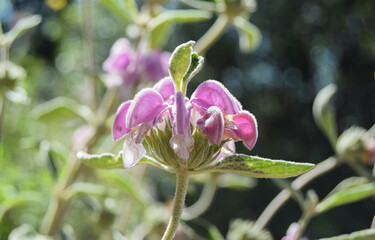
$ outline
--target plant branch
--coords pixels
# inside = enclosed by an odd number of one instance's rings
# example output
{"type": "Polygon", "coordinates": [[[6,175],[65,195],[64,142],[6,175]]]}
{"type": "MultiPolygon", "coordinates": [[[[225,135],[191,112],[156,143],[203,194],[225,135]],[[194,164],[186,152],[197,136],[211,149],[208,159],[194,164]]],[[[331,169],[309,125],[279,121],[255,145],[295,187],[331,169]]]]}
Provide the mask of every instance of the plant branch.
{"type": "MultiPolygon", "coordinates": [[[[291,187],[296,190],[300,190],[306,185],[318,177],[329,172],[339,166],[343,162],[338,159],[334,157],[331,157],[317,164],[315,168],[299,177],[292,182],[291,187]]],[[[260,229],[263,229],[268,223],[274,215],[284,204],[292,195],[290,190],[284,189],[273,199],[262,213],[256,222],[256,226],[260,229]]]]}
{"type": "Polygon", "coordinates": [[[205,212],[209,207],[211,204],[216,192],[217,186],[215,182],[211,181],[205,184],[204,185],[204,186],[199,199],[192,205],[186,208],[182,218],[186,220],[190,220],[195,218],[199,216],[205,212]]]}
{"type": "Polygon", "coordinates": [[[222,34],[231,21],[231,20],[227,15],[223,13],[224,14],[220,14],[214,23],[211,27],[197,42],[194,47],[195,51],[200,55],[204,54],[204,53],[207,49],[213,45],[213,44],[222,34]]]}
{"type": "Polygon", "coordinates": [[[189,179],[189,174],[183,171],[178,171],[176,174],[176,190],[175,194],[172,214],[167,228],[162,239],[163,240],[172,240],[175,235],[176,232],[179,224],[183,209],[183,207],[185,200],[189,179]]]}

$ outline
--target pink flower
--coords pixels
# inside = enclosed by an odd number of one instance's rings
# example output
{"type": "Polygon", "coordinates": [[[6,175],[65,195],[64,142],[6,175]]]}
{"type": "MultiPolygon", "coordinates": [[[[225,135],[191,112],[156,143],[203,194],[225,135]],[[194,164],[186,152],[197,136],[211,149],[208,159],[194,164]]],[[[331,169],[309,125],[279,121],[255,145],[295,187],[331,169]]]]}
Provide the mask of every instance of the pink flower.
{"type": "Polygon", "coordinates": [[[284,240],[308,240],[308,238],[304,237],[299,238],[300,230],[300,225],[297,223],[292,223],[289,227],[287,231],[287,235],[281,239],[284,240]]]}
{"type": "Polygon", "coordinates": [[[141,143],[151,128],[156,127],[160,124],[160,130],[169,120],[172,124],[172,137],[168,140],[170,146],[178,157],[183,163],[189,160],[189,154],[193,149],[195,141],[191,132],[191,127],[200,131],[204,134],[212,145],[223,145],[221,152],[217,154],[217,159],[229,154],[234,154],[234,141],[244,141],[245,145],[250,149],[254,146],[257,138],[257,125],[255,117],[248,112],[243,110],[241,105],[229,92],[222,84],[213,80],[206,81],[197,87],[190,100],[180,91],[175,92],[175,87],[171,78],[167,77],[158,82],[153,88],[143,89],[135,96],[134,100],[123,103],[119,108],[116,115],[112,130],[113,140],[118,140],[127,135],[124,145],[123,154],[123,160],[126,168],[134,166],[143,156],[146,152],[141,143]]]}
{"type": "Polygon", "coordinates": [[[132,87],[136,81],[151,82],[155,82],[168,75],[168,61],[170,57],[170,53],[157,51],[134,51],[128,39],[122,38],[116,41],[111,49],[109,58],[103,63],[103,68],[107,75],[105,85],[110,88],[115,86],[132,87]]]}

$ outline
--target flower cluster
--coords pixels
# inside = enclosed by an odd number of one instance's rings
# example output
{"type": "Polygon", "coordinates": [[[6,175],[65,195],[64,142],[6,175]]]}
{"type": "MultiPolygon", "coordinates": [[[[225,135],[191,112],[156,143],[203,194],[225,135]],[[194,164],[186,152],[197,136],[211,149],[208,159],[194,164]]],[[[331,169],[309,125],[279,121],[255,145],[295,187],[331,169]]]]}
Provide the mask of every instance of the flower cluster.
{"type": "MultiPolygon", "coordinates": [[[[190,98],[185,97],[181,91],[177,91],[174,83],[171,77],[166,77],[160,81],[152,88],[147,88],[142,90],[135,96],[134,100],[125,102],[118,108],[112,130],[113,140],[118,140],[127,135],[124,145],[123,152],[123,160],[126,168],[132,167],[142,158],[146,151],[142,143],[153,127],[166,132],[167,128],[171,128],[172,135],[170,139],[166,139],[169,143],[168,147],[172,149],[178,166],[183,163],[196,161],[190,155],[191,151],[197,146],[199,136],[203,133],[209,141],[208,148],[212,146],[219,146],[218,151],[209,156],[215,155],[216,160],[221,157],[220,153],[225,155],[229,153],[234,153],[234,141],[243,141],[249,149],[254,147],[257,137],[257,125],[255,117],[250,113],[242,109],[241,105],[220,82],[212,80],[206,81],[199,85],[190,98]]],[[[169,155],[164,157],[174,158],[169,155]]],[[[147,144],[149,149],[151,144],[147,144]]],[[[203,159],[203,161],[208,161],[208,159],[203,159]]]]}
{"type": "Polygon", "coordinates": [[[134,50],[128,40],[123,37],[115,42],[110,52],[110,56],[108,58],[103,64],[103,68],[107,75],[105,83],[107,87],[121,86],[128,87],[132,87],[137,82],[155,83],[162,78],[168,75],[168,62],[171,54],[167,52],[155,51],[134,50]]]}

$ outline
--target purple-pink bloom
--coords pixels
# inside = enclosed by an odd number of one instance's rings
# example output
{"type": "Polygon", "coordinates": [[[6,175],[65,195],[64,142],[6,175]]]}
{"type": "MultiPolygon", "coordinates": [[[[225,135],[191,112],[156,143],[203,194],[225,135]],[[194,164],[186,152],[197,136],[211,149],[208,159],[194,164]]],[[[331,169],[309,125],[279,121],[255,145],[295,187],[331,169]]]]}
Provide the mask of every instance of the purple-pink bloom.
{"type": "Polygon", "coordinates": [[[244,141],[245,145],[251,149],[254,145],[257,139],[257,123],[255,117],[248,112],[243,110],[240,104],[221,83],[213,80],[207,81],[201,84],[192,95],[191,99],[185,97],[181,91],[175,92],[175,87],[171,77],[166,77],[157,83],[153,89],[143,89],[135,96],[134,100],[123,103],[119,108],[116,115],[112,130],[113,140],[118,140],[128,134],[124,144],[123,155],[124,164],[126,168],[133,166],[144,156],[145,150],[141,144],[150,129],[154,127],[159,123],[170,120],[172,124],[172,136],[169,140],[170,146],[183,163],[189,160],[189,155],[194,146],[194,139],[191,132],[191,126],[200,130],[207,138],[211,144],[219,145],[225,140],[226,142],[221,149],[221,151],[217,158],[220,159],[224,156],[235,152],[234,141],[244,141]]]}
{"type": "Polygon", "coordinates": [[[107,74],[105,83],[108,88],[117,86],[132,87],[136,81],[150,82],[153,83],[168,75],[168,62],[170,57],[170,53],[153,50],[152,51],[140,50],[134,50],[128,40],[124,38],[119,38],[114,44],[111,49],[109,56],[103,64],[103,69],[107,74]]]}

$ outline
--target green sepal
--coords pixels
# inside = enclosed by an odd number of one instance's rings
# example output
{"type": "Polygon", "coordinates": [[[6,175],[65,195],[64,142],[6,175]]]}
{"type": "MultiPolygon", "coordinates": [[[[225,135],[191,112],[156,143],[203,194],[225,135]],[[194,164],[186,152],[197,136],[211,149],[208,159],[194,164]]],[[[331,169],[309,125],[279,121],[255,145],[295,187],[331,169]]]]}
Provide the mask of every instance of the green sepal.
{"type": "Polygon", "coordinates": [[[324,199],[316,206],[315,210],[317,213],[321,213],[329,210],[335,207],[354,202],[359,201],[371,196],[375,195],[375,183],[367,183],[365,184],[357,185],[342,189],[330,195],[324,199]]]}
{"type": "Polygon", "coordinates": [[[8,46],[10,46],[14,41],[17,37],[26,31],[36,26],[40,23],[42,19],[40,15],[33,15],[31,16],[25,17],[19,20],[16,24],[10,31],[5,34],[4,39],[4,43],[2,43],[0,44],[2,45],[5,43],[8,46]]]}
{"type": "MultiPolygon", "coordinates": [[[[88,154],[84,152],[78,152],[77,154],[77,158],[87,165],[91,167],[101,169],[105,169],[124,168],[122,157],[122,152],[120,152],[117,156],[113,154],[109,153],[97,154],[88,154]]],[[[146,164],[155,166],[160,168],[166,171],[166,167],[162,165],[158,162],[153,159],[146,156],[140,160],[137,164],[146,164]]]]}
{"type": "Polygon", "coordinates": [[[375,229],[371,228],[373,229],[367,229],[354,232],[351,233],[333,237],[319,239],[322,240],[371,240],[375,239],[375,229]]]}
{"type": "Polygon", "coordinates": [[[148,26],[151,34],[151,48],[158,48],[162,46],[165,42],[168,37],[171,30],[172,30],[175,23],[188,23],[206,20],[210,19],[212,14],[210,12],[199,10],[167,10],[169,11],[164,11],[155,17],[151,20],[148,26]]]}
{"type": "Polygon", "coordinates": [[[69,98],[63,97],[59,97],[39,105],[33,109],[32,114],[35,118],[41,121],[51,121],[71,119],[73,117],[80,117],[90,124],[96,124],[93,122],[96,118],[95,115],[89,107],[80,104],[74,100],[69,98]]]}
{"type": "Polygon", "coordinates": [[[174,51],[170,59],[169,66],[169,71],[172,78],[175,84],[176,92],[178,91],[182,91],[182,82],[184,77],[188,71],[190,67],[191,63],[191,56],[193,52],[193,48],[191,47],[196,43],[193,41],[189,41],[189,42],[179,45],[174,51]]]}
{"type": "Polygon", "coordinates": [[[329,85],[320,90],[315,99],[313,105],[313,113],[314,119],[318,127],[319,127],[329,140],[332,146],[335,147],[337,139],[337,133],[336,118],[335,114],[334,109],[331,103],[334,96],[337,90],[336,84],[329,84],[329,85]]]}
{"type": "Polygon", "coordinates": [[[241,51],[245,52],[246,53],[251,52],[258,48],[261,42],[262,37],[261,32],[256,26],[248,21],[242,17],[236,17],[233,22],[233,24],[236,28],[238,30],[239,36],[239,44],[241,51]]]}
{"type": "Polygon", "coordinates": [[[308,163],[302,163],[292,162],[280,160],[274,160],[263,158],[256,156],[250,156],[242,154],[235,154],[223,158],[220,162],[215,165],[202,168],[196,170],[192,172],[192,174],[196,173],[211,172],[226,172],[241,175],[254,177],[259,178],[284,178],[293,177],[304,173],[312,169],[316,165],[308,163]]]}

